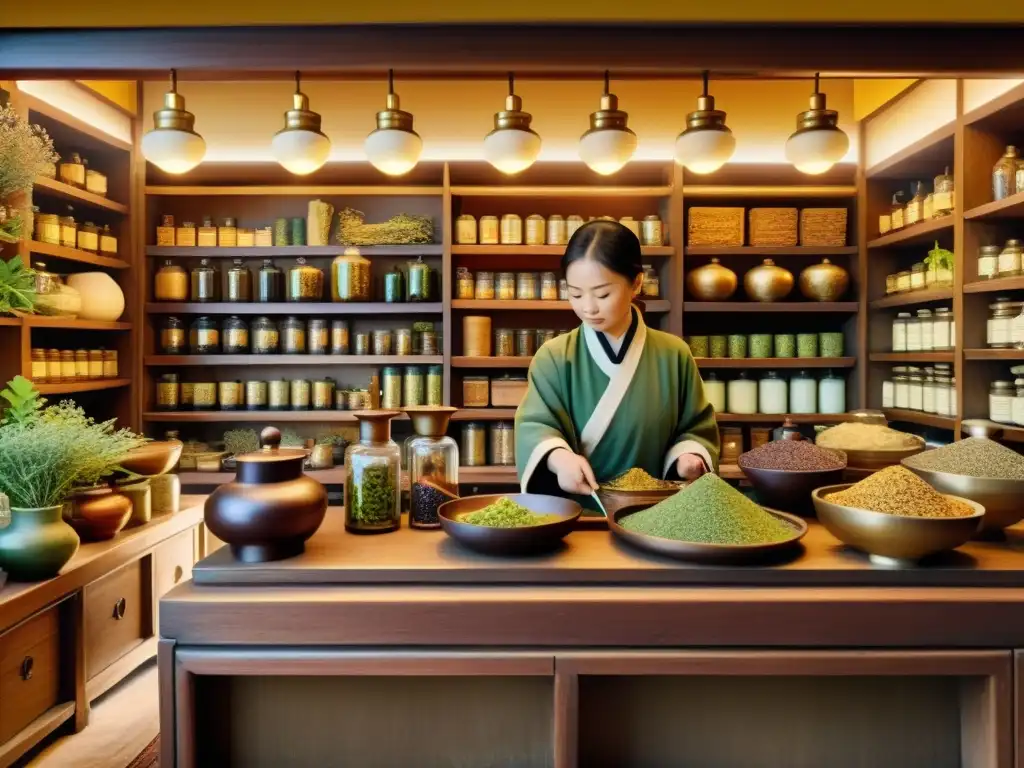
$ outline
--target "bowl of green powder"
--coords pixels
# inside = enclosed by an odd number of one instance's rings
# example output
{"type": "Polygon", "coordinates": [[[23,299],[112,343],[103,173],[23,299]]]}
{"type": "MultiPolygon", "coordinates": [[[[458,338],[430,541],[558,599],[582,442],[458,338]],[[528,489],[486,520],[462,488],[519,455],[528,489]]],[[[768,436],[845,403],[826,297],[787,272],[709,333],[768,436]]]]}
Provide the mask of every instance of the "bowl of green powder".
{"type": "Polygon", "coordinates": [[[672,496],[657,503],[623,507],[610,515],[609,530],[628,545],[680,560],[702,563],[760,561],[800,551],[797,545],[807,530],[807,523],[797,516],[761,507],[715,474],[707,473],[672,496]]]}
{"type": "Polygon", "coordinates": [[[442,504],[437,510],[442,529],[460,544],[479,552],[495,555],[519,555],[547,551],[558,547],[565,536],[571,532],[582,510],[577,502],[559,497],[536,494],[508,494],[465,497],[442,504]]]}

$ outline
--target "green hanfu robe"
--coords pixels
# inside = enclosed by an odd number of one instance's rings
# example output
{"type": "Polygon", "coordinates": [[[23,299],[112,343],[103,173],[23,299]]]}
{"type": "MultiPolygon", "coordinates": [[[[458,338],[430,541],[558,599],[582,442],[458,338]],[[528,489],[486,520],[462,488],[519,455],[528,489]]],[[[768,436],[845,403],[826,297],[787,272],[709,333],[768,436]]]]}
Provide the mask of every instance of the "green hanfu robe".
{"type": "Polygon", "coordinates": [[[660,478],[674,477],[677,457],[688,452],[700,457],[709,471],[716,467],[719,451],[719,438],[713,408],[705,396],[699,372],[686,344],[676,336],[646,328],[640,313],[634,310],[635,332],[626,333],[616,362],[607,339],[602,340],[598,331],[584,325],[541,346],[530,365],[528,391],[516,414],[516,463],[522,491],[563,495],[545,461],[550,452],[561,447],[587,457],[600,484],[636,466],[660,478]]]}

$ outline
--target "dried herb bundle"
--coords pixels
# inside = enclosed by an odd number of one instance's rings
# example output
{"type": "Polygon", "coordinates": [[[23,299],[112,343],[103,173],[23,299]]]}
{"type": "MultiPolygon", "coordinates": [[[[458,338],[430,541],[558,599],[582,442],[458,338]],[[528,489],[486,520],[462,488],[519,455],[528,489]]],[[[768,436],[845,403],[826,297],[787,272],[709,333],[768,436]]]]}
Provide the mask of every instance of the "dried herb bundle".
{"type": "Polygon", "coordinates": [[[433,219],[429,216],[406,214],[398,214],[385,222],[369,224],[365,222],[365,213],[350,208],[345,208],[340,211],[336,239],[341,245],[393,245],[434,243],[434,230],[433,219]]]}

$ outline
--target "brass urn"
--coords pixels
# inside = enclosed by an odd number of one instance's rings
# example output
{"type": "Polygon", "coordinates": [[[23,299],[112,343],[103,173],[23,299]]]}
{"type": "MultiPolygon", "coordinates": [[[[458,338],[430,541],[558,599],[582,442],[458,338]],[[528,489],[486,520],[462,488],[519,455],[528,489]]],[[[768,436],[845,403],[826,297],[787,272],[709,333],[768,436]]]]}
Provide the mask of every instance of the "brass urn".
{"type": "Polygon", "coordinates": [[[837,301],[844,295],[849,285],[849,275],[847,270],[830,262],[828,258],[824,258],[821,263],[807,267],[799,275],[799,288],[804,297],[816,301],[837,301]]]}
{"type": "Polygon", "coordinates": [[[726,267],[722,266],[717,258],[712,258],[709,264],[697,268],[689,272],[686,277],[686,286],[692,297],[701,301],[721,301],[728,300],[736,291],[738,284],[738,279],[736,273],[726,267]]]}
{"type": "Polygon", "coordinates": [[[749,299],[760,302],[772,302],[782,300],[791,293],[794,283],[794,278],[791,272],[778,266],[770,259],[765,259],[761,265],[750,270],[744,275],[744,287],[749,299]]]}

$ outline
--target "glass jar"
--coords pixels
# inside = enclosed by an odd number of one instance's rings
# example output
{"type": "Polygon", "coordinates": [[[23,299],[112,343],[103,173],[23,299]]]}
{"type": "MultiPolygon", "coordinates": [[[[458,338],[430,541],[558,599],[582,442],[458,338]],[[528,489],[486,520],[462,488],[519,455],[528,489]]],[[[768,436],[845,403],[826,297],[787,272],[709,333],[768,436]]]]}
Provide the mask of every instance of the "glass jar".
{"type": "Polygon", "coordinates": [[[935,308],[932,324],[933,349],[936,351],[947,351],[953,349],[952,322],[952,311],[948,308],[935,308]]]}
{"type": "Polygon", "coordinates": [[[394,354],[400,356],[409,356],[413,354],[413,336],[411,328],[399,328],[394,331],[394,354]]]}
{"type": "Polygon", "coordinates": [[[1011,145],[1006,147],[1005,151],[992,168],[992,182],[993,200],[998,201],[1011,196],[1016,193],[1016,175],[1018,158],[1017,148],[1011,145]]]}
{"type": "Polygon", "coordinates": [[[901,191],[894,193],[890,206],[890,218],[891,224],[890,231],[902,229],[905,225],[905,208],[900,199],[905,194],[901,191]]]}
{"type": "Polygon", "coordinates": [[[514,430],[514,426],[511,422],[499,421],[492,424],[490,428],[490,464],[496,466],[515,466],[514,430]]]}
{"type": "Polygon", "coordinates": [[[733,334],[728,336],[728,357],[734,359],[739,359],[746,358],[748,347],[746,334],[733,334]]]}
{"type": "Polygon", "coordinates": [[[221,410],[238,410],[243,408],[244,404],[244,384],[240,381],[222,381],[218,383],[218,403],[221,410]]]}
{"type": "Polygon", "coordinates": [[[1022,250],[1021,241],[1014,239],[1010,239],[1005,244],[998,257],[997,277],[1004,277],[1020,275],[1022,272],[1022,250]]]}
{"type": "Polygon", "coordinates": [[[931,351],[934,349],[933,324],[933,315],[930,309],[917,309],[917,321],[920,332],[921,342],[921,351],[931,351]]]}
{"type": "Polygon", "coordinates": [[[989,420],[1006,424],[1012,423],[1012,413],[1013,401],[1016,395],[1016,390],[1012,381],[993,381],[989,393],[989,420]]]}
{"type": "Polygon", "coordinates": [[[189,337],[191,354],[215,354],[219,352],[220,346],[220,339],[218,325],[214,318],[207,316],[201,316],[191,323],[189,337]]]}
{"type": "Polygon", "coordinates": [[[845,379],[839,374],[829,369],[818,382],[818,403],[819,413],[830,414],[837,414],[846,412],[846,404],[845,379]]]}
{"type": "Polygon", "coordinates": [[[103,374],[105,378],[118,378],[119,374],[118,369],[118,354],[116,350],[105,350],[103,353],[103,374]]]}
{"type": "Polygon", "coordinates": [[[911,291],[911,272],[908,270],[904,270],[896,273],[896,293],[903,293],[911,291]]]}
{"type": "Polygon", "coordinates": [[[250,345],[249,340],[249,329],[246,323],[242,319],[237,316],[230,316],[224,321],[223,328],[223,354],[244,354],[248,353],[250,345]]]}
{"type": "Polygon", "coordinates": [[[544,217],[538,214],[531,214],[526,218],[524,240],[526,245],[535,246],[544,245],[546,236],[546,223],[544,217]]]}
{"type": "Polygon", "coordinates": [[[814,333],[799,333],[796,338],[797,354],[797,358],[808,358],[817,357],[819,353],[818,344],[818,334],[814,333]]]}
{"type": "Polygon", "coordinates": [[[510,329],[497,329],[495,333],[494,355],[498,357],[510,357],[514,356],[514,332],[510,329]]]}
{"type": "Polygon", "coordinates": [[[706,398],[713,408],[716,413],[723,413],[727,412],[726,407],[727,403],[726,398],[726,385],[713,370],[702,376],[704,392],[706,398]]]}
{"type": "Polygon", "coordinates": [[[160,376],[156,386],[156,410],[165,411],[174,411],[179,409],[179,384],[178,375],[173,373],[168,373],[160,376]]]}
{"type": "Polygon", "coordinates": [[[251,272],[241,259],[234,259],[231,267],[228,271],[226,277],[226,291],[225,302],[252,302],[252,276],[251,272]]]}
{"type": "Polygon", "coordinates": [[[509,272],[501,272],[497,274],[495,297],[499,300],[514,300],[516,297],[516,277],[515,273],[509,272]]]}
{"type": "Polygon", "coordinates": [[[907,204],[905,210],[905,225],[909,225],[921,222],[925,219],[924,209],[926,198],[923,182],[918,181],[912,187],[913,196],[907,204]]]}
{"type": "Polygon", "coordinates": [[[259,316],[252,323],[251,331],[252,339],[251,343],[252,353],[260,355],[267,354],[278,354],[280,350],[280,337],[278,328],[276,323],[267,316],[259,316]]]}
{"type": "Polygon", "coordinates": [[[728,357],[728,337],[723,335],[711,335],[709,338],[709,357],[719,359],[728,357]]]}
{"type": "Polygon", "coordinates": [[[346,476],[344,487],[345,525],[347,531],[358,533],[380,533],[398,530],[401,520],[400,447],[391,439],[390,420],[398,414],[392,411],[368,411],[355,414],[359,421],[360,439],[346,448],[344,461],[346,476]]]}
{"type": "Polygon", "coordinates": [[[305,354],[307,347],[306,330],[305,323],[299,318],[294,316],[290,316],[285,318],[280,324],[281,342],[281,350],[283,354],[305,354]]]}
{"type": "Polygon", "coordinates": [[[494,245],[499,243],[499,222],[497,217],[492,215],[480,216],[479,222],[478,233],[479,244],[484,245],[494,245]]]}
{"type": "Polygon", "coordinates": [[[55,214],[49,214],[39,213],[37,209],[33,207],[34,231],[34,239],[40,242],[56,245],[60,245],[61,241],[61,227],[59,217],[55,214]]]}
{"type": "Polygon", "coordinates": [[[425,405],[425,376],[423,367],[419,366],[407,366],[403,376],[403,402],[405,407],[416,407],[425,405]]]}
{"type": "Polygon", "coordinates": [[[923,411],[923,377],[918,369],[911,366],[908,370],[908,406],[910,410],[923,411]]]}
{"type": "Polygon", "coordinates": [[[558,301],[568,301],[569,299],[568,284],[566,279],[560,278],[558,283],[558,301]]]}
{"type": "Polygon", "coordinates": [[[978,279],[989,279],[997,277],[999,272],[999,256],[1002,250],[1001,246],[995,245],[980,246],[977,262],[978,279]]]}
{"type": "Polygon", "coordinates": [[[689,347],[691,355],[695,358],[705,358],[709,356],[709,337],[703,335],[687,336],[685,340],[689,347]]]}
{"type": "Polygon", "coordinates": [[[456,293],[455,298],[459,300],[473,300],[475,297],[475,292],[474,277],[471,271],[465,267],[458,267],[456,271],[456,293]]]}
{"type": "Polygon", "coordinates": [[[370,354],[371,344],[371,336],[369,332],[359,331],[354,334],[354,349],[353,353],[358,356],[365,356],[370,354]]]}
{"type": "Polygon", "coordinates": [[[161,321],[159,335],[159,348],[161,353],[167,355],[180,355],[185,354],[187,336],[185,326],[180,318],[173,316],[164,316],[161,321]]]}
{"type": "Polygon", "coordinates": [[[200,265],[192,269],[190,275],[190,301],[195,302],[205,303],[220,301],[220,279],[219,270],[205,258],[200,260],[200,265]]]}
{"type": "MultiPolygon", "coordinates": [[[[794,358],[796,355],[796,338],[794,334],[775,334],[773,344],[775,358],[794,358]]],[[[714,347],[713,339],[716,337],[712,337],[712,349],[714,347]]]]}
{"type": "Polygon", "coordinates": [[[947,416],[951,414],[951,407],[950,400],[951,396],[950,383],[950,378],[946,375],[941,375],[937,373],[934,378],[935,414],[942,416],[947,416]]]}
{"type": "Polygon", "coordinates": [[[275,266],[271,259],[264,259],[257,277],[257,289],[256,300],[261,303],[284,302],[284,275],[281,269],[275,266]]]}
{"type": "Polygon", "coordinates": [[[516,351],[515,353],[517,357],[531,357],[536,354],[537,342],[537,335],[535,330],[531,329],[516,329],[516,351]]]}
{"type": "Polygon", "coordinates": [[[758,382],[751,379],[746,371],[741,371],[736,378],[727,383],[727,403],[730,414],[757,414],[758,402],[758,382]]]}
{"type": "Polygon", "coordinates": [[[390,330],[382,329],[373,330],[372,339],[373,354],[379,356],[387,356],[393,354],[394,342],[394,338],[393,334],[390,330]]]}
{"type": "Polygon", "coordinates": [[[910,404],[909,389],[909,380],[906,367],[895,367],[893,371],[894,397],[895,408],[908,409],[910,404]]]}
{"type": "Polygon", "coordinates": [[[518,300],[538,300],[540,297],[539,282],[537,273],[533,272],[521,272],[517,274],[516,283],[516,294],[515,298],[518,300]]]}
{"type": "Polygon", "coordinates": [[[156,301],[171,302],[186,302],[189,297],[189,276],[183,268],[168,258],[158,270],[154,277],[154,297],[156,301]]]}
{"type": "Polygon", "coordinates": [[[477,243],[477,223],[475,217],[469,214],[462,214],[456,218],[454,236],[454,242],[457,244],[465,244],[472,245],[477,243]]]}
{"type": "Polygon", "coordinates": [[[426,406],[441,406],[443,401],[443,365],[432,365],[427,368],[426,387],[426,406]]]}
{"type": "Polygon", "coordinates": [[[72,152],[69,158],[64,160],[58,164],[58,177],[61,182],[79,189],[86,189],[86,166],[77,152],[72,152]]]}
{"type": "Polygon", "coordinates": [[[473,298],[480,300],[493,300],[495,297],[495,282],[494,273],[490,271],[477,271],[475,278],[475,294],[473,298]]]}
{"type": "Polygon", "coordinates": [[[895,273],[891,273],[886,276],[885,287],[885,292],[887,296],[897,293],[897,277],[895,273]]]}
{"type": "Polygon", "coordinates": [[[237,223],[235,219],[231,217],[226,217],[222,226],[218,226],[218,246],[223,247],[237,247],[237,236],[238,232],[237,223]]]}
{"type": "Polygon", "coordinates": [[[907,335],[908,327],[911,317],[910,312],[899,312],[892,323],[892,352],[907,352],[907,335]]]}
{"type": "Polygon", "coordinates": [[[1019,426],[1024,426],[1024,378],[1019,378],[1014,381],[1015,387],[1015,396],[1011,408],[1011,415],[1013,423],[1019,426]]]}
{"type": "Polygon", "coordinates": [[[567,236],[567,241],[571,238],[576,231],[584,224],[584,220],[582,216],[577,214],[571,214],[566,218],[567,236]]]}
{"type": "MultiPolygon", "coordinates": [[[[88,351],[88,374],[90,379],[99,379],[103,378],[103,351],[100,349],[92,349],[88,351]]],[[[54,359],[48,356],[48,371],[52,374],[52,369],[49,365],[54,359]]],[[[59,362],[59,352],[51,349],[51,353],[55,353],[59,362]]]]}
{"type": "Polygon", "coordinates": [[[540,299],[547,301],[558,301],[558,279],[556,273],[548,271],[540,273],[540,299]]]}
{"type": "MultiPolygon", "coordinates": [[[[217,405],[217,382],[196,382],[191,384],[192,393],[191,396],[191,407],[196,410],[214,410],[217,405]]],[[[186,386],[182,384],[182,404],[186,405],[186,400],[184,392],[186,386]]]]}
{"type": "Polygon", "coordinates": [[[523,242],[523,224],[520,215],[510,213],[502,216],[500,224],[500,243],[503,245],[521,245],[523,242]]]}
{"type": "Polygon", "coordinates": [[[76,376],[80,381],[84,381],[90,378],[89,373],[89,366],[88,351],[84,349],[79,349],[75,351],[75,362],[76,376]]]}
{"type": "Polygon", "coordinates": [[[926,367],[923,379],[923,411],[926,413],[936,414],[935,377],[932,369],[926,367]]]}
{"type": "Polygon", "coordinates": [[[93,222],[85,222],[79,229],[76,237],[77,249],[88,253],[97,254],[99,251],[99,228],[93,222]]]}
{"type": "Polygon", "coordinates": [[[426,302],[434,300],[433,292],[432,271],[429,265],[424,262],[421,255],[414,260],[407,261],[407,274],[405,298],[407,302],[426,302]]]}
{"type": "Polygon", "coordinates": [[[109,224],[105,224],[100,232],[99,241],[99,252],[104,255],[116,257],[118,253],[118,248],[117,239],[114,235],[109,224]]]}
{"type": "Polygon", "coordinates": [[[245,402],[247,410],[262,410],[267,408],[268,402],[268,385],[267,381],[252,380],[245,382],[245,402]]]}
{"type": "Polygon", "coordinates": [[[844,353],[844,344],[845,338],[843,332],[823,332],[819,334],[819,350],[821,357],[832,358],[842,357],[844,353]]]}
{"type": "Polygon", "coordinates": [[[1024,348],[1024,303],[1022,303],[1021,312],[1012,318],[1010,322],[1010,342],[1013,348],[1020,350],[1024,348]]]}
{"type": "Polygon", "coordinates": [[[643,279],[641,289],[641,295],[645,298],[658,298],[660,294],[660,281],[659,277],[651,265],[644,265],[643,272],[643,279]]]}
{"type": "Polygon", "coordinates": [[[402,406],[402,395],[403,389],[401,368],[397,366],[386,366],[382,368],[381,379],[381,407],[385,409],[400,409],[402,406]]]}
{"type": "Polygon", "coordinates": [[[924,262],[917,262],[912,265],[910,279],[910,291],[923,290],[926,286],[926,277],[927,267],[924,262]]]}
{"type": "Polygon", "coordinates": [[[333,379],[326,377],[323,379],[313,381],[311,387],[311,401],[312,409],[321,411],[326,410],[332,410],[334,402],[335,383],[333,379]]]}
{"type": "Polygon", "coordinates": [[[813,375],[807,370],[800,370],[791,378],[789,386],[789,413],[802,414],[817,413],[817,394],[818,384],[813,375]]]}
{"type": "Polygon", "coordinates": [[[882,408],[886,409],[895,408],[895,399],[894,384],[891,372],[882,382],[882,408]]]}
{"type": "Polygon", "coordinates": [[[413,424],[418,433],[406,442],[406,450],[410,488],[409,528],[432,529],[440,527],[437,510],[440,504],[457,497],[459,493],[458,465],[460,460],[457,442],[444,434],[450,414],[446,411],[440,411],[436,414],[413,415],[413,424]]]}
{"type": "Polygon", "coordinates": [[[74,352],[70,350],[61,350],[60,355],[61,379],[64,383],[77,381],[77,375],[75,363],[74,352]]]}
{"type": "Polygon", "coordinates": [[[479,422],[469,422],[463,426],[460,453],[460,458],[463,466],[485,466],[487,458],[486,453],[486,425],[479,422]]]}
{"type": "MultiPolygon", "coordinates": [[[[300,257],[296,259],[296,266],[290,268],[288,272],[287,289],[287,301],[292,302],[317,302],[322,301],[324,293],[324,273],[319,269],[306,263],[305,258],[300,257]]],[[[336,279],[334,272],[334,264],[332,264],[332,294],[335,289],[336,279]]],[[[336,261],[345,257],[336,257],[336,261]]]]}
{"type": "Polygon", "coordinates": [[[663,228],[659,215],[652,214],[644,217],[641,223],[641,233],[640,238],[642,246],[662,246],[664,243],[663,228]]]}
{"type": "Polygon", "coordinates": [[[302,379],[292,379],[289,383],[289,394],[292,410],[309,410],[311,402],[311,384],[310,380],[302,379]]]}
{"type": "Polygon", "coordinates": [[[347,320],[337,319],[331,320],[331,335],[330,346],[332,355],[345,355],[349,354],[350,348],[350,328],[347,320]]]}
{"type": "MultiPolygon", "coordinates": [[[[60,351],[55,349],[50,349],[46,351],[46,378],[51,383],[60,382],[62,378],[60,351]]],[[[102,377],[102,362],[100,362],[100,370],[97,378],[102,377]]]]}
{"type": "Polygon", "coordinates": [[[365,389],[352,389],[347,392],[346,397],[347,410],[355,411],[369,408],[369,392],[365,389]]]}
{"type": "Polygon", "coordinates": [[[906,331],[907,329],[907,337],[906,352],[918,352],[922,351],[922,329],[919,319],[915,317],[911,317],[907,322],[906,331]]]}
{"type": "Polygon", "coordinates": [[[328,354],[330,347],[330,333],[327,320],[323,318],[312,318],[307,321],[307,345],[308,353],[312,355],[324,355],[328,354]]]}
{"type": "Polygon", "coordinates": [[[59,217],[60,233],[60,245],[70,248],[77,248],[77,237],[78,225],[73,216],[69,206],[69,213],[64,216],[59,217]]]}
{"type": "Polygon", "coordinates": [[[783,414],[787,412],[789,399],[787,382],[775,371],[768,371],[763,375],[758,384],[758,412],[765,414],[783,414]]]}
{"type": "Polygon", "coordinates": [[[954,179],[947,166],[943,174],[936,176],[933,181],[933,194],[932,217],[939,218],[952,213],[955,206],[954,198],[955,188],[954,179]]]}
{"type": "Polygon", "coordinates": [[[1010,300],[1004,297],[999,297],[995,303],[989,305],[989,316],[986,329],[986,345],[991,348],[1013,348],[1012,336],[1013,319],[1019,315],[1024,307],[1024,303],[1010,300]]]}
{"type": "Polygon", "coordinates": [[[290,398],[291,390],[289,381],[284,379],[275,379],[268,381],[268,408],[272,411],[290,410],[290,398]]]}
{"type": "Polygon", "coordinates": [[[548,217],[546,228],[546,241],[548,245],[559,245],[563,246],[567,244],[568,239],[566,222],[564,218],[560,215],[555,214],[548,217]]]}

